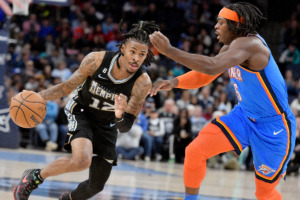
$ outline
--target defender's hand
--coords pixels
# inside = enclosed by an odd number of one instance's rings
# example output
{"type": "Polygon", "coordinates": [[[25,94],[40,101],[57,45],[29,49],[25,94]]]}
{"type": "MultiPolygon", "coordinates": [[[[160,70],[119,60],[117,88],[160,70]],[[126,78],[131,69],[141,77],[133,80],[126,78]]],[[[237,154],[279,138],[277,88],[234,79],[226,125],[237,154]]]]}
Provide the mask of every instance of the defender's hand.
{"type": "Polygon", "coordinates": [[[172,84],[171,80],[160,80],[155,83],[153,85],[149,92],[150,96],[156,95],[159,90],[169,90],[173,89],[174,85],[172,84]]]}
{"type": "Polygon", "coordinates": [[[122,114],[123,114],[127,106],[127,97],[124,95],[120,93],[120,95],[116,95],[115,98],[115,102],[114,106],[115,110],[115,116],[118,118],[122,118],[122,114]]]}
{"type": "Polygon", "coordinates": [[[166,55],[167,52],[169,48],[171,48],[170,42],[168,38],[160,32],[158,31],[156,31],[149,36],[151,42],[156,49],[161,53],[165,55],[166,55]]]}

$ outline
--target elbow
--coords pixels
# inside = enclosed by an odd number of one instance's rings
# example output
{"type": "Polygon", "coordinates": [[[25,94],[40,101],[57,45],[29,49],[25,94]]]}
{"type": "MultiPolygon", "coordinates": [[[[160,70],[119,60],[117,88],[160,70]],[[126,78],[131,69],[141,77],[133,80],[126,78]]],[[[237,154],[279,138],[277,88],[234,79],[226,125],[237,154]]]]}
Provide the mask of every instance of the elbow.
{"type": "Polygon", "coordinates": [[[221,72],[218,69],[218,64],[216,60],[215,61],[214,57],[210,57],[209,60],[209,61],[205,67],[206,70],[208,75],[212,75],[213,76],[218,74],[221,72]]]}
{"type": "Polygon", "coordinates": [[[74,89],[76,89],[76,87],[74,88],[72,88],[65,82],[62,83],[58,86],[60,86],[62,91],[63,91],[63,95],[66,96],[70,94],[74,89]]]}
{"type": "Polygon", "coordinates": [[[219,74],[219,73],[216,69],[210,68],[207,69],[205,74],[213,76],[219,74]]]}
{"type": "Polygon", "coordinates": [[[219,74],[221,72],[219,72],[210,65],[205,65],[207,66],[203,66],[201,69],[195,70],[195,71],[209,75],[211,75],[211,76],[219,74]]]}
{"type": "Polygon", "coordinates": [[[213,58],[209,58],[206,62],[199,66],[199,63],[197,67],[195,67],[195,71],[209,75],[216,75],[220,73],[219,69],[218,71],[218,66],[216,62],[213,58]]]}

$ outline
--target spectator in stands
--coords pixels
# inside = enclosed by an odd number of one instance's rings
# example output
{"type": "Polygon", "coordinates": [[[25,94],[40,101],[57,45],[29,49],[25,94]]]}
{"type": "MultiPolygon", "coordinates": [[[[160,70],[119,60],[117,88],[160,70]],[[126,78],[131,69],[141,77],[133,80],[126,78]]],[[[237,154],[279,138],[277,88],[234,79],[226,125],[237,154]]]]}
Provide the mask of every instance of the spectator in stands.
{"type": "Polygon", "coordinates": [[[132,128],[126,133],[119,133],[116,145],[116,149],[118,154],[118,158],[120,159],[125,158],[123,159],[135,160],[139,160],[144,151],[143,147],[141,147],[139,146],[141,138],[143,134],[143,130],[141,126],[140,126],[135,122],[132,126],[132,128]]]}
{"type": "Polygon", "coordinates": [[[299,91],[297,98],[296,98],[291,102],[290,106],[294,111],[294,108],[297,112],[298,113],[300,114],[300,93],[299,91]]]}
{"type": "Polygon", "coordinates": [[[288,70],[292,70],[294,78],[300,78],[300,52],[297,48],[295,44],[289,44],[288,48],[282,52],[281,56],[280,54],[279,62],[285,65],[286,69],[288,70]]]}
{"type": "Polygon", "coordinates": [[[167,159],[171,159],[171,160],[175,159],[174,148],[174,141],[173,128],[175,117],[176,117],[172,110],[173,106],[175,106],[175,102],[174,99],[170,98],[169,97],[166,101],[165,99],[164,106],[160,109],[158,110],[159,114],[159,118],[164,122],[165,132],[164,138],[163,141],[162,153],[165,158],[167,159]]]}
{"type": "Polygon", "coordinates": [[[176,105],[177,105],[179,109],[187,108],[188,105],[190,105],[190,95],[191,97],[189,90],[183,90],[182,93],[181,98],[176,101],[176,105]]]}
{"type": "Polygon", "coordinates": [[[52,71],[51,75],[54,77],[56,77],[60,78],[60,81],[63,82],[67,80],[72,74],[70,69],[66,67],[68,66],[67,65],[65,61],[61,61],[58,65],[58,67],[52,71]]]}
{"type": "Polygon", "coordinates": [[[29,15],[29,19],[25,21],[24,22],[22,26],[23,31],[25,35],[32,31],[36,32],[36,33],[40,32],[40,30],[41,28],[39,23],[38,23],[36,14],[32,13],[29,15]]]}
{"type": "Polygon", "coordinates": [[[54,27],[52,26],[50,21],[48,20],[50,19],[44,18],[46,19],[42,19],[42,23],[40,28],[41,28],[39,32],[39,37],[42,37],[40,38],[45,39],[47,35],[53,35],[51,36],[55,37],[55,32],[56,34],[54,27]]]}
{"type": "Polygon", "coordinates": [[[104,34],[106,34],[110,31],[113,30],[114,27],[113,18],[109,13],[106,17],[105,21],[102,23],[102,30],[104,34]]]}
{"type": "Polygon", "coordinates": [[[224,91],[222,91],[220,95],[220,101],[219,105],[218,110],[222,110],[221,108],[225,107],[226,113],[229,113],[232,109],[232,105],[229,101],[227,97],[227,93],[224,91]]]}
{"type": "MultiPolygon", "coordinates": [[[[162,153],[163,137],[165,133],[165,129],[164,122],[159,118],[159,114],[157,110],[154,108],[151,109],[150,117],[148,120],[148,131],[147,133],[152,137],[153,141],[152,151],[154,152],[155,158],[156,161],[160,161],[162,158],[162,153]]],[[[147,159],[144,160],[148,160],[148,157],[147,159]]]]}
{"type": "Polygon", "coordinates": [[[57,102],[53,101],[47,101],[46,106],[47,107],[47,111],[45,119],[44,118],[43,122],[36,126],[36,128],[35,128],[39,135],[41,139],[46,145],[45,150],[47,151],[51,151],[56,150],[58,146],[57,142],[58,132],[58,127],[56,123],[55,124],[55,120],[58,114],[59,107],[57,102]]]}
{"type": "MultiPolygon", "coordinates": [[[[148,128],[148,120],[145,114],[144,115],[144,111],[141,111],[137,117],[137,119],[136,124],[140,126],[141,126],[142,130],[143,130],[143,134],[140,141],[140,145],[143,147],[144,151],[144,159],[148,161],[150,161],[150,159],[152,148],[153,139],[152,138],[147,132],[148,128]]],[[[151,108],[150,103],[148,106],[151,108]]]]}
{"type": "Polygon", "coordinates": [[[185,149],[187,146],[192,140],[193,139],[191,127],[191,122],[189,118],[187,109],[181,109],[179,112],[179,114],[175,120],[174,121],[174,125],[173,134],[175,135],[174,144],[175,159],[176,163],[183,163],[185,155],[185,149]]]}
{"type": "Polygon", "coordinates": [[[191,129],[193,137],[193,139],[196,138],[199,132],[208,122],[208,120],[202,116],[203,112],[203,108],[199,105],[196,105],[191,117],[190,116],[191,125],[191,129]]]}
{"type": "Polygon", "coordinates": [[[199,95],[198,96],[198,97],[200,104],[203,108],[205,110],[208,105],[213,105],[214,101],[214,99],[211,95],[211,90],[210,86],[204,86],[201,91],[199,95]]]}
{"type": "Polygon", "coordinates": [[[57,124],[58,128],[58,136],[59,136],[57,141],[58,145],[58,150],[65,151],[64,146],[65,141],[68,131],[68,120],[66,115],[64,111],[64,108],[67,102],[68,98],[64,99],[57,100],[59,101],[59,109],[58,114],[56,118],[55,123],[57,124]]]}

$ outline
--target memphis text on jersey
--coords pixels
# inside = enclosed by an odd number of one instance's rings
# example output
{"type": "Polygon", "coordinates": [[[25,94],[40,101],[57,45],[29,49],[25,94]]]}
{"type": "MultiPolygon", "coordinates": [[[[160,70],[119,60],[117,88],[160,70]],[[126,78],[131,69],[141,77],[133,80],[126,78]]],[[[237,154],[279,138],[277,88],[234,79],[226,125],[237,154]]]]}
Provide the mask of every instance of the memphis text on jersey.
{"type": "MultiPolygon", "coordinates": [[[[92,108],[99,110],[106,111],[114,112],[114,104],[115,96],[116,94],[104,88],[97,82],[93,80],[89,89],[89,92],[94,95],[102,98],[102,104],[100,99],[92,97],[92,102],[89,106],[92,108]]],[[[126,102],[128,98],[126,95],[126,102]]]]}

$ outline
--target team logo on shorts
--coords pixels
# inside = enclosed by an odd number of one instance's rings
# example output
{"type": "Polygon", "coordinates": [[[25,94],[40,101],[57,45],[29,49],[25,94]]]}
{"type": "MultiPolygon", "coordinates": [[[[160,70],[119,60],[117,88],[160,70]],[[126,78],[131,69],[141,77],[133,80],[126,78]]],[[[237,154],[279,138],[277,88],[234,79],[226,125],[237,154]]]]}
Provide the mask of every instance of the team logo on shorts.
{"type": "Polygon", "coordinates": [[[261,172],[265,175],[267,175],[276,171],[271,168],[263,164],[260,166],[259,165],[259,170],[257,170],[261,172]]]}

